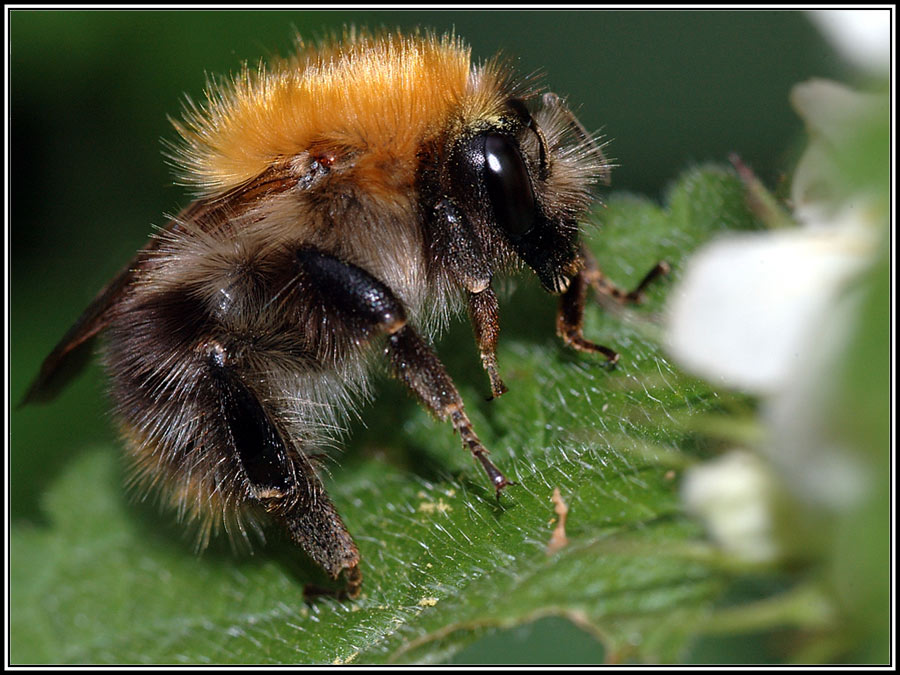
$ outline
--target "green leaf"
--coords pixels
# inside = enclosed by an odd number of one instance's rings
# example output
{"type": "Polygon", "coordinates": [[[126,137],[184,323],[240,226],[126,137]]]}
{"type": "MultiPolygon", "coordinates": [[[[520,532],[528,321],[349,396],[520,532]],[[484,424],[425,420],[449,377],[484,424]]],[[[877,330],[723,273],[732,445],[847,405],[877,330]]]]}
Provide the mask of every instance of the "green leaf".
{"type": "MultiPolygon", "coordinates": [[[[614,311],[590,306],[584,334],[621,352],[620,366],[610,371],[594,358],[566,351],[552,334],[554,302],[528,281],[501,302],[503,330],[498,361],[511,392],[486,403],[487,384],[466,326],[458,325],[437,345],[465,399],[474,425],[498,465],[516,482],[497,501],[484,476],[448,428],[417,407],[396,382],[380,381],[378,401],[361,412],[369,427],[357,429],[341,461],[330,469],[329,491],[358,544],[363,558],[364,591],[360,600],[304,602],[303,585],[320,574],[276,536],[251,555],[231,552],[225,540],[196,557],[188,537],[152,506],[126,497],[116,447],[62,448],[72,459],[49,480],[37,479],[45,467],[25,462],[40,518],[14,505],[10,544],[10,661],[17,664],[440,663],[467,648],[502,629],[528,624],[549,629],[571,620],[585,641],[597,640],[593,660],[677,661],[687,650],[726,583],[719,568],[696,548],[701,529],[680,512],[677,471],[690,463],[702,444],[682,422],[725,405],[708,387],[682,375],[656,344],[654,318],[673,279],[657,282],[645,306],[614,311]],[[557,521],[551,497],[556,488],[568,506],[567,546],[549,556],[546,548],[557,521]]],[[[731,170],[709,167],[689,170],[670,190],[665,209],[637,196],[613,194],[589,240],[604,271],[621,286],[633,285],[661,257],[670,261],[676,279],[681,261],[699,244],[723,229],[757,227],[745,208],[742,186],[731,170]]],[[[60,406],[15,413],[13,427],[25,417],[65,415],[60,406]]],[[[24,461],[31,450],[13,435],[12,461],[24,461]]],[[[515,659],[502,651],[490,651],[500,663],[515,659]]],[[[29,432],[29,443],[39,443],[40,432],[29,432]]]]}

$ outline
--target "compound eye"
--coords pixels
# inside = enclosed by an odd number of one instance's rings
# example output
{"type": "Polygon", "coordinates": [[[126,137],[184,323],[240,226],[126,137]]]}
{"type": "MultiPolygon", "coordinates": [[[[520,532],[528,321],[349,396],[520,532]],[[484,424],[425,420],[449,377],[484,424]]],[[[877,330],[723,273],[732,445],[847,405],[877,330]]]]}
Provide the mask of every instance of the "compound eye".
{"type": "Polygon", "coordinates": [[[484,167],[484,180],[497,222],[507,234],[515,238],[523,236],[532,228],[536,217],[534,196],[530,178],[523,159],[517,147],[508,137],[498,134],[486,134],[484,141],[485,162],[484,167]]]}

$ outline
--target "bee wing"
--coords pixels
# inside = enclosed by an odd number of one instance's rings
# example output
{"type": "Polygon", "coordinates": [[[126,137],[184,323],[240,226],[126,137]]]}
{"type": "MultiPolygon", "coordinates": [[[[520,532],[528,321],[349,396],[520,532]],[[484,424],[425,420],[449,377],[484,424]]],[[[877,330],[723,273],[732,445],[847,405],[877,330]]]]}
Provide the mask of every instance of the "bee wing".
{"type": "Polygon", "coordinates": [[[90,357],[95,338],[108,323],[108,311],[120,301],[135,278],[135,273],[148,257],[166,241],[168,233],[177,233],[186,228],[198,227],[202,230],[214,229],[227,222],[235,201],[251,201],[271,193],[284,190],[296,184],[296,178],[284,174],[284,167],[273,167],[262,175],[215,199],[195,201],[184,209],[163,228],[97,296],[44,361],[38,375],[31,385],[20,405],[50,401],[83,369],[90,357]]]}
{"type": "Polygon", "coordinates": [[[20,405],[48,402],[57,396],[62,389],[83,369],[90,357],[96,336],[107,324],[110,309],[121,299],[134,277],[134,269],[138,259],[136,258],[118,273],[116,277],[104,287],[43,362],[40,371],[27,392],[20,405]]]}
{"type": "Polygon", "coordinates": [[[108,323],[110,310],[123,298],[128,288],[135,279],[137,271],[152,252],[160,247],[165,232],[176,231],[185,223],[202,219],[210,210],[210,204],[199,201],[191,204],[169,222],[159,235],[154,236],[136,255],[97,295],[75,323],[45,359],[38,374],[19,405],[48,402],[55,398],[69,382],[77,376],[87,363],[92,353],[95,339],[108,323]]]}

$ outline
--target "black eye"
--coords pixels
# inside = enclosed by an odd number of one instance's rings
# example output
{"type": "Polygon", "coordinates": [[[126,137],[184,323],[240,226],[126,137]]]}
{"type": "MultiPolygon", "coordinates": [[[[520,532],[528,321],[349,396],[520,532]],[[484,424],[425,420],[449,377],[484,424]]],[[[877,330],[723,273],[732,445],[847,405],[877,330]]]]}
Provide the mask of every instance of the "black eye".
{"type": "Polygon", "coordinates": [[[527,233],[533,226],[535,219],[535,203],[531,181],[521,154],[513,142],[505,136],[497,134],[487,134],[484,139],[485,162],[484,167],[484,180],[497,222],[510,236],[519,237],[527,233]]]}

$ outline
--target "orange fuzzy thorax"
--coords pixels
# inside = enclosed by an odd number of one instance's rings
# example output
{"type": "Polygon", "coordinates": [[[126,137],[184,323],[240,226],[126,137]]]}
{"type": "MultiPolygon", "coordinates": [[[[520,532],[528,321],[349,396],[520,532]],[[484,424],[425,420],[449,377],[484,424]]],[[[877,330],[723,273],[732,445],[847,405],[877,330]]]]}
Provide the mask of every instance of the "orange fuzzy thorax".
{"type": "Polygon", "coordinates": [[[384,156],[413,158],[422,138],[445,122],[452,109],[465,116],[468,108],[489,109],[502,102],[495,100],[502,79],[492,67],[471,69],[469,48],[453,37],[389,36],[353,36],[348,43],[329,45],[253,70],[246,67],[230,81],[210,84],[205,105],[198,106],[189,101],[184,123],[174,123],[183,141],[174,154],[183,181],[207,196],[222,193],[260,175],[274,163],[291,159],[314,148],[336,149],[340,152],[359,152],[371,160],[384,156]]]}

